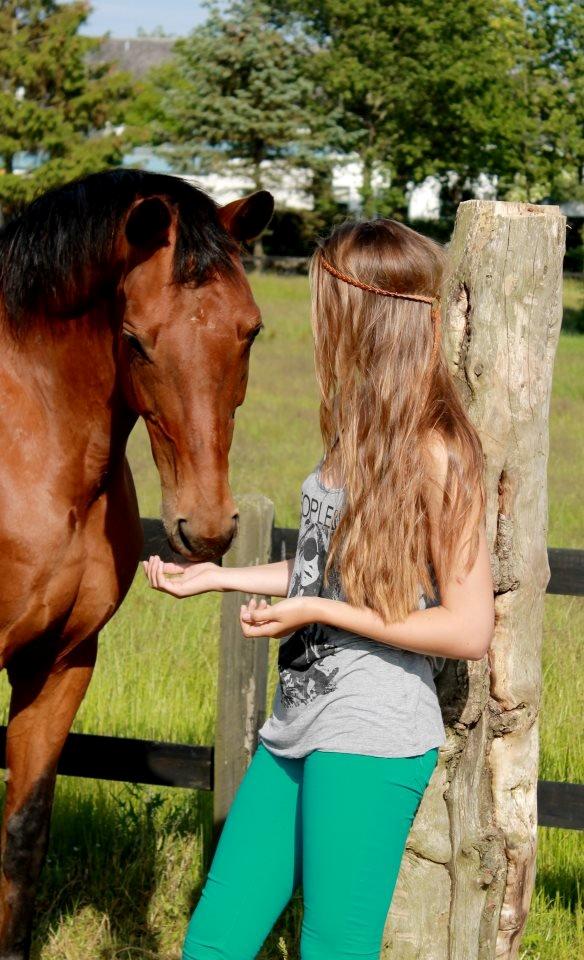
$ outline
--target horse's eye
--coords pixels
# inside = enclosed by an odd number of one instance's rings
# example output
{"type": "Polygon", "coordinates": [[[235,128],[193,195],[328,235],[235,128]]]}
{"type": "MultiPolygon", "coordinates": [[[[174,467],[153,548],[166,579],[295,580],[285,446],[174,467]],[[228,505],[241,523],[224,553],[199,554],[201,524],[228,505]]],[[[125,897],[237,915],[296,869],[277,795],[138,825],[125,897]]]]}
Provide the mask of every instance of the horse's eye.
{"type": "Polygon", "coordinates": [[[248,333],[247,338],[250,346],[264,328],[263,322],[253,329],[248,333]]]}
{"type": "Polygon", "coordinates": [[[124,331],[123,334],[124,338],[131,348],[133,352],[141,357],[141,358],[150,362],[150,358],[142,344],[138,338],[134,334],[124,331]]]}

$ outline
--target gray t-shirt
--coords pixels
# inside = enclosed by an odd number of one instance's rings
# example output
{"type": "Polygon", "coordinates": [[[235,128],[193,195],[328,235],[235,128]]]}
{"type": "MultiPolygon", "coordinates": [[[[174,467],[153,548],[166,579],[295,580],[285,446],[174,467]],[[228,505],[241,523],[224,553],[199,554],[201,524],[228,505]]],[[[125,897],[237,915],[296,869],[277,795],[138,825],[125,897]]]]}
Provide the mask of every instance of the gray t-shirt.
{"type": "MultiPolygon", "coordinates": [[[[390,646],[350,632],[316,623],[300,629],[280,640],[278,665],[279,677],[271,713],[259,730],[259,738],[271,752],[278,756],[301,757],[316,749],[392,757],[416,755],[446,743],[445,730],[433,679],[444,666],[445,658],[421,654],[390,646]]],[[[338,522],[343,503],[343,490],[326,487],[320,482],[320,463],[302,484],[299,540],[288,595],[321,596],[339,600],[345,599],[338,575],[332,572],[325,587],[323,576],[330,535],[338,522]]],[[[440,603],[437,584],[432,570],[435,599],[427,597],[420,586],[419,609],[440,603]]]]}

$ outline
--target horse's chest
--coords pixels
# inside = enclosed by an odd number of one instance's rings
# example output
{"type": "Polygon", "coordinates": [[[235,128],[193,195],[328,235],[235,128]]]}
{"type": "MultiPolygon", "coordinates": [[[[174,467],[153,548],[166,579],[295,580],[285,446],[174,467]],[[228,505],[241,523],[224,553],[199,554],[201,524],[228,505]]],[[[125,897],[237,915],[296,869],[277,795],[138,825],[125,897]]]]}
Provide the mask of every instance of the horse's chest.
{"type": "Polygon", "coordinates": [[[81,516],[72,508],[64,513],[58,526],[53,522],[35,537],[30,531],[20,534],[14,530],[0,538],[0,574],[4,574],[5,583],[0,610],[0,665],[5,665],[15,651],[31,641],[44,635],[59,639],[68,646],[100,630],[113,614],[130,586],[140,554],[141,540],[139,518],[133,515],[132,504],[124,500],[120,490],[103,494],[81,516]],[[121,517],[125,508],[127,512],[124,524],[121,517]]]}

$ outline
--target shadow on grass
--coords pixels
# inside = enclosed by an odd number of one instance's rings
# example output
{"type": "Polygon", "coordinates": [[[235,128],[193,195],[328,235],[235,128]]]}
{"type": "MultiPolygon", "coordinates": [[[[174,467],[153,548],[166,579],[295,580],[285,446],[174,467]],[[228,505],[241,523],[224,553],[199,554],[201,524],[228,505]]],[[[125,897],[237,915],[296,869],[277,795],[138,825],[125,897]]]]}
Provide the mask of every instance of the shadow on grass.
{"type": "MultiPolygon", "coordinates": [[[[200,897],[211,857],[212,815],[213,796],[211,792],[163,789],[62,777],[58,780],[47,859],[41,875],[36,905],[31,959],[86,960],[166,960],[179,957],[186,925],[200,897]]],[[[299,888],[276,921],[258,956],[258,960],[297,960],[302,913],[302,896],[299,888]]]]}
{"type": "Polygon", "coordinates": [[[538,867],[536,881],[537,888],[545,897],[547,902],[552,903],[563,909],[575,914],[582,904],[582,882],[579,878],[577,870],[568,870],[562,865],[552,867],[546,866],[538,867]]]}
{"type": "MultiPolygon", "coordinates": [[[[100,960],[148,960],[168,955],[168,941],[173,939],[173,957],[182,939],[184,922],[184,874],[191,866],[190,862],[181,876],[175,876],[176,862],[166,856],[164,842],[171,836],[174,841],[200,834],[203,822],[210,819],[209,797],[198,791],[172,791],[125,784],[107,785],[95,782],[60,778],[52,821],[48,856],[40,881],[33,934],[32,960],[38,960],[42,955],[100,960]],[[156,894],[156,930],[152,923],[151,902],[156,894]],[[166,949],[161,949],[160,934],[164,928],[166,949]]],[[[197,887],[192,893],[196,899],[200,891],[197,887]]]]}
{"type": "Polygon", "coordinates": [[[565,307],[563,312],[562,327],[562,331],[577,334],[584,334],[584,310],[570,307],[565,307]]]}

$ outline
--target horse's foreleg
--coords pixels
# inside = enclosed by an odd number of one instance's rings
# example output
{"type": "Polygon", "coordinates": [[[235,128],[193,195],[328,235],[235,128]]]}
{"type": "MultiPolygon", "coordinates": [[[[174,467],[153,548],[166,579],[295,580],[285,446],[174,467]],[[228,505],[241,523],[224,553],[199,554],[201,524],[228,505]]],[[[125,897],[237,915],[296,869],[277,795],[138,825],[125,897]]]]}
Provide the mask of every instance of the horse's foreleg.
{"type": "Polygon", "coordinates": [[[12,665],[9,671],[13,688],[7,737],[7,788],[2,830],[2,871],[0,877],[0,960],[28,960],[34,904],[38,879],[46,852],[58,759],[76,712],[87,688],[95,662],[97,639],[97,635],[87,638],[63,659],[34,673],[30,662],[12,665]]]}

